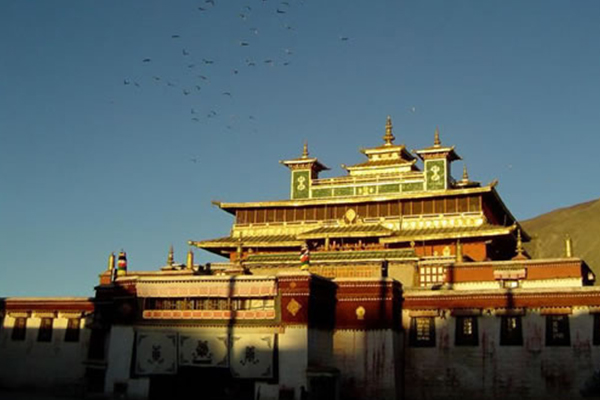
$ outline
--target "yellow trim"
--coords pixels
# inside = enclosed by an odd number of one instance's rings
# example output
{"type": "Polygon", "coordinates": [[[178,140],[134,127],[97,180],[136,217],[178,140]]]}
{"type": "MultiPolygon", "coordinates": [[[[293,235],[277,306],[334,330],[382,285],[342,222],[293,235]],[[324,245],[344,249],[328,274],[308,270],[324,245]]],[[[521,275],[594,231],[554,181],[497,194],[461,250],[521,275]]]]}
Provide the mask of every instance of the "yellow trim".
{"type": "Polygon", "coordinates": [[[255,202],[241,202],[235,203],[213,202],[222,209],[254,208],[263,207],[296,207],[312,205],[360,203],[369,202],[380,202],[394,200],[428,198],[448,195],[455,196],[470,194],[475,194],[492,192],[493,187],[489,185],[483,187],[459,189],[450,189],[437,191],[419,192],[411,192],[399,194],[387,195],[380,195],[336,198],[315,198],[300,200],[286,200],[255,202]]]}

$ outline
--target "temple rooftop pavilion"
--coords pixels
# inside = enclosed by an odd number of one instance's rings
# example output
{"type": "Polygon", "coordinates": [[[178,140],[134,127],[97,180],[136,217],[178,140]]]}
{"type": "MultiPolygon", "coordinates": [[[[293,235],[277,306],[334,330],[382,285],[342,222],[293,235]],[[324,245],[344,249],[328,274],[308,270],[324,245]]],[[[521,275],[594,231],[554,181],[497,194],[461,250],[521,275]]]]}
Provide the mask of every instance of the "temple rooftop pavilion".
{"type": "MultiPolygon", "coordinates": [[[[452,178],[451,167],[453,162],[461,159],[453,146],[443,145],[436,127],[432,146],[410,151],[403,145],[394,144],[392,120],[388,116],[382,145],[361,150],[368,160],[351,166],[342,165],[348,174],[338,177],[320,178],[319,173],[329,169],[315,157],[310,157],[306,142],[301,156],[279,162],[291,170],[290,198],[285,200],[234,203],[214,202],[220,208],[236,217],[229,236],[207,240],[189,241],[190,245],[230,258],[230,263],[251,272],[264,268],[283,268],[297,266],[299,247],[306,243],[311,251],[311,272],[333,277],[354,275],[347,267],[353,264],[367,265],[376,261],[416,264],[453,262],[458,258],[468,262],[481,262],[495,260],[509,260],[518,255],[528,258],[518,243],[530,240],[503,202],[496,189],[497,181],[484,185],[471,180],[465,165],[460,179],[452,178]]],[[[372,276],[369,272],[361,271],[358,276],[372,276]]],[[[381,274],[373,270],[373,277],[381,274]]]]}

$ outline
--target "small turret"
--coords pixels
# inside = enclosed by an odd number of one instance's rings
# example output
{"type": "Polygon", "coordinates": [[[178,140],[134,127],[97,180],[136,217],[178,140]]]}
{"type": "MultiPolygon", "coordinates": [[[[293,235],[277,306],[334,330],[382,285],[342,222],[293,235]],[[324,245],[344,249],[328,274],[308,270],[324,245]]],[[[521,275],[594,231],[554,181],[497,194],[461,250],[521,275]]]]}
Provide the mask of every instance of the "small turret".
{"type": "Polygon", "coordinates": [[[117,276],[123,276],[127,274],[127,258],[126,254],[122,249],[119,253],[118,257],[117,268],[117,276]]]}

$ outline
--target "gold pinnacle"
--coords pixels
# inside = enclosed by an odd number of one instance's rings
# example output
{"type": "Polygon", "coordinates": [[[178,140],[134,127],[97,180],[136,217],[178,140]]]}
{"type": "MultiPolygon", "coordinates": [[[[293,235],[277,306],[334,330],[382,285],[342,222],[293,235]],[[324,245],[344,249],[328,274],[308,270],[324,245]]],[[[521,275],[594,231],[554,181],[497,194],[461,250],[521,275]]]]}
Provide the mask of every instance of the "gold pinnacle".
{"type": "Polygon", "coordinates": [[[518,256],[522,256],[524,252],[522,240],[521,231],[519,228],[517,231],[517,244],[516,251],[518,256]]]}
{"type": "Polygon", "coordinates": [[[303,149],[302,158],[308,158],[309,155],[307,141],[305,141],[304,144],[303,149]]]}
{"type": "Polygon", "coordinates": [[[569,235],[567,234],[565,238],[565,257],[569,258],[573,257],[573,248],[572,241],[569,235]]]}
{"type": "Polygon", "coordinates": [[[386,127],[386,132],[383,138],[384,142],[385,140],[385,145],[392,145],[392,143],[395,139],[395,138],[392,133],[392,127],[393,129],[391,118],[390,116],[387,116],[386,127]]]}
{"type": "Polygon", "coordinates": [[[469,180],[468,172],[467,169],[466,165],[463,166],[463,170],[462,181],[464,182],[468,182],[469,180]]]}
{"type": "Polygon", "coordinates": [[[439,129],[440,128],[436,127],[434,135],[434,146],[438,147],[441,146],[441,142],[439,134],[439,129]]]}
{"type": "Polygon", "coordinates": [[[167,262],[167,265],[173,265],[174,263],[174,253],[173,246],[171,245],[169,250],[167,262]]]}

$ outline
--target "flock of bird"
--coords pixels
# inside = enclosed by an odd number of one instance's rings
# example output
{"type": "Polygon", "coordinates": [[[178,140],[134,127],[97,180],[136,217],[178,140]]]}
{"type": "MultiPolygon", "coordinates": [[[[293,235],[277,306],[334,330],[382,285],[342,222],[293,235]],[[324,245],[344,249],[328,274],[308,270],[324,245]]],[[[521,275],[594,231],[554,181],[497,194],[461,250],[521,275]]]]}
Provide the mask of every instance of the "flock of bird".
{"type": "MultiPolygon", "coordinates": [[[[270,49],[274,57],[260,58],[250,56],[254,38],[258,39],[263,32],[260,26],[251,25],[252,22],[262,19],[253,17],[259,12],[264,23],[264,17],[277,18],[277,27],[294,36],[297,28],[289,23],[295,7],[304,5],[304,0],[282,1],[266,0],[243,0],[247,2],[255,1],[255,3],[240,5],[239,12],[235,19],[246,25],[242,28],[246,33],[234,46],[249,50],[241,51],[231,48],[232,54],[239,55],[239,62],[235,65],[226,65],[210,55],[204,54],[197,56],[201,51],[183,46],[185,36],[174,32],[169,39],[176,50],[180,52],[182,71],[178,71],[176,80],[158,72],[150,66],[157,64],[151,55],[140,60],[146,67],[142,71],[153,71],[146,76],[135,78],[125,77],[122,85],[139,89],[149,84],[163,86],[188,99],[189,115],[191,123],[198,123],[213,119],[222,118],[228,130],[233,130],[238,120],[255,121],[256,117],[250,114],[242,116],[232,114],[228,115],[226,104],[235,98],[235,92],[221,82],[215,84],[211,73],[218,69],[220,74],[227,70],[233,76],[245,76],[246,69],[263,67],[272,68],[278,67],[285,68],[291,64],[294,52],[291,46],[280,49],[270,49]],[[222,84],[220,90],[215,87],[222,84]]],[[[193,11],[205,15],[212,13],[219,5],[219,0],[205,0],[193,11]]],[[[350,37],[339,35],[338,40],[345,43],[349,41],[350,37]]],[[[227,85],[231,86],[230,78],[227,85]]]]}

